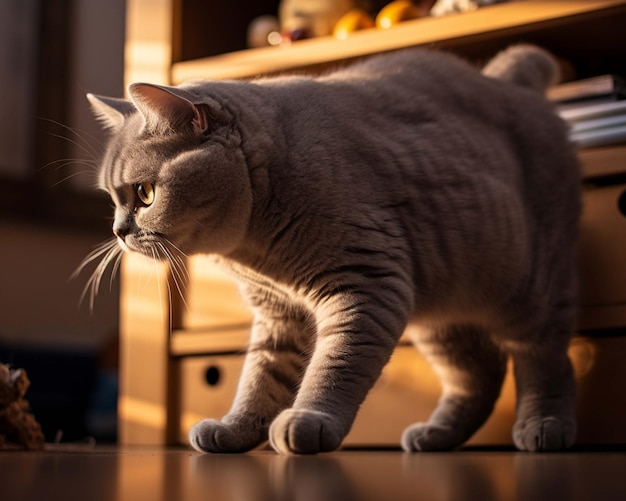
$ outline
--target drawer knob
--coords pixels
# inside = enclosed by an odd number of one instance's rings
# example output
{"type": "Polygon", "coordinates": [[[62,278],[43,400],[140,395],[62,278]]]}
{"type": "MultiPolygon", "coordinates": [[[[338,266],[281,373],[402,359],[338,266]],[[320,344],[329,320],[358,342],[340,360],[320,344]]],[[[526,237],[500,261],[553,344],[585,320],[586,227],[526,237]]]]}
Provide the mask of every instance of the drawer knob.
{"type": "Polygon", "coordinates": [[[211,366],[206,369],[205,374],[205,379],[206,383],[210,386],[214,386],[218,385],[221,377],[220,368],[213,366],[211,366]]]}

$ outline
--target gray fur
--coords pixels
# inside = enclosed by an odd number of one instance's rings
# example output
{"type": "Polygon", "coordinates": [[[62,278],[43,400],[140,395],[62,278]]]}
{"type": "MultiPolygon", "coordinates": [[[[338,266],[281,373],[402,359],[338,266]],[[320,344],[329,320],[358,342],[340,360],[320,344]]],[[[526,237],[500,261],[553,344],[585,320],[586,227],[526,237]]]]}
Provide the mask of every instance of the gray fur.
{"type": "Polygon", "coordinates": [[[560,77],[560,70],[556,61],[552,58],[546,56],[545,52],[526,45],[517,45],[509,48],[502,53],[501,57],[494,57],[482,70],[483,75],[510,82],[525,87],[530,88],[543,93],[548,86],[556,84],[560,77]]]}
{"type": "Polygon", "coordinates": [[[555,68],[550,56],[537,48],[525,47],[501,54],[487,66],[489,78],[453,56],[422,50],[410,50],[373,58],[322,77],[285,77],[247,82],[197,82],[170,88],[135,83],[129,92],[138,111],[128,114],[126,103],[117,115],[106,109],[117,103],[91,98],[99,116],[123,118],[115,127],[102,164],[101,183],[116,203],[115,230],[123,248],[170,261],[179,273],[182,254],[213,254],[237,279],[255,317],[241,380],[230,412],[220,420],[206,419],[192,429],[189,440],[198,451],[244,452],[267,440],[280,453],[313,453],[337,449],[350,428],[358,409],[390,357],[408,322],[417,324],[415,342],[440,375],[444,394],[428,422],[409,426],[401,439],[406,451],[451,449],[462,444],[486,421],[498,397],[508,356],[514,360],[518,397],[514,442],[521,450],[547,450],[571,446],[574,439],[574,382],[566,350],[574,325],[576,301],[574,262],[580,204],[578,166],[562,123],[539,92],[554,75],[534,77],[532,67],[555,68]],[[135,193],[137,182],[155,185],[155,203],[142,206],[135,193]]]}

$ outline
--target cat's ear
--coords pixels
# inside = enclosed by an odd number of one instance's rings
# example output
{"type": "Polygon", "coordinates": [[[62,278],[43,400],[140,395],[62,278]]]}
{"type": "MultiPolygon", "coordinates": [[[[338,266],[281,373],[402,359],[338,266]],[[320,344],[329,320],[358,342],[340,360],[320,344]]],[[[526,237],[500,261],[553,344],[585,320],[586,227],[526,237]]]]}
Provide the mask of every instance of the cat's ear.
{"type": "Polygon", "coordinates": [[[95,116],[102,122],[105,128],[115,131],[119,130],[123,126],[126,116],[132,113],[136,110],[135,106],[129,101],[122,99],[99,96],[89,93],[86,97],[90,103],[95,116]]]}
{"type": "Polygon", "coordinates": [[[145,119],[145,125],[148,130],[156,132],[167,130],[180,131],[192,127],[195,133],[206,133],[209,129],[209,118],[203,106],[194,104],[191,97],[184,90],[172,87],[166,87],[142,83],[130,84],[129,91],[131,98],[145,119]]]}

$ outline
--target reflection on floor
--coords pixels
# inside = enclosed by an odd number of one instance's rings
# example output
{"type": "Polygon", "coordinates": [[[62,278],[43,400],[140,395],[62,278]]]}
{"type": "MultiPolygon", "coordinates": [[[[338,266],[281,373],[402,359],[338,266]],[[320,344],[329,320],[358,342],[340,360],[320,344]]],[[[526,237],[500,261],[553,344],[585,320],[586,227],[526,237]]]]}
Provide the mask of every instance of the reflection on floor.
{"type": "Polygon", "coordinates": [[[107,501],[193,501],[197,500],[268,501],[341,501],[466,500],[479,501],[502,500],[626,500],[626,448],[606,450],[580,450],[561,453],[533,454],[502,450],[467,450],[443,453],[407,454],[398,451],[343,451],[315,456],[285,457],[266,450],[243,455],[204,455],[185,449],[127,448],[97,448],[85,451],[62,450],[40,453],[0,452],[0,483],[3,500],[40,501],[72,500],[107,501]]]}

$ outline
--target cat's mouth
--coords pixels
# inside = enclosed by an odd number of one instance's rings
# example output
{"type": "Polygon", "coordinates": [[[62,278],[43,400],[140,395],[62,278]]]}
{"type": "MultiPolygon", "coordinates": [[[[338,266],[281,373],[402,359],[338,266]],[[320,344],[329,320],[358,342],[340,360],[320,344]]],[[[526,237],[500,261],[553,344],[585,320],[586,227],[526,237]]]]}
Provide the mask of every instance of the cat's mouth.
{"type": "Polygon", "coordinates": [[[119,231],[114,228],[113,233],[116,237],[117,243],[124,252],[131,252],[140,253],[152,257],[153,250],[158,244],[156,243],[159,239],[157,235],[140,230],[136,231],[119,231]]]}
{"type": "Polygon", "coordinates": [[[128,235],[124,237],[116,236],[119,247],[125,252],[129,252],[141,254],[150,258],[158,260],[168,260],[172,258],[176,255],[185,255],[170,240],[163,235],[155,232],[147,232],[137,235],[128,235]]]}
{"type": "Polygon", "coordinates": [[[148,257],[154,257],[154,245],[140,245],[135,242],[132,238],[120,238],[118,235],[117,242],[122,251],[132,253],[136,253],[144,255],[148,257]]]}

